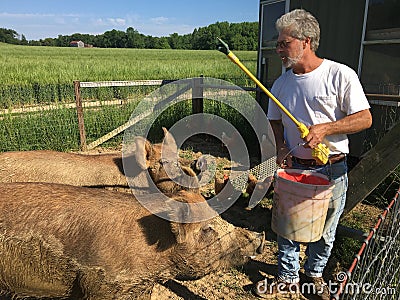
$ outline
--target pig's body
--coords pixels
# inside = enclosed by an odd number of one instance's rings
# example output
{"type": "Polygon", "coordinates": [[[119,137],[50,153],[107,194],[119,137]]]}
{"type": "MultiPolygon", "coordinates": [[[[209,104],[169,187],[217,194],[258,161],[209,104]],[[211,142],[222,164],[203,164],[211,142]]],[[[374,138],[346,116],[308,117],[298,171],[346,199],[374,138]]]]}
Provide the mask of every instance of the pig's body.
{"type": "Polygon", "coordinates": [[[44,182],[68,184],[72,185],[93,187],[122,186],[128,186],[126,178],[123,170],[121,154],[105,154],[87,155],[81,154],[60,152],[47,150],[40,150],[36,151],[20,151],[0,153],[0,182],[44,182]]]}
{"type": "MultiPolygon", "coordinates": [[[[22,183],[5,183],[0,185],[0,293],[18,297],[33,297],[91,299],[135,299],[148,297],[154,283],[172,278],[192,279],[200,277],[214,270],[241,264],[245,262],[245,256],[254,255],[261,242],[261,235],[237,228],[217,217],[200,223],[173,223],[153,215],[145,209],[130,195],[109,191],[54,184],[22,183]]],[[[179,191],[171,198],[183,202],[194,203],[205,201],[201,194],[185,191],[179,191]]],[[[190,211],[174,211],[175,214],[200,213],[195,207],[190,211]]]]}

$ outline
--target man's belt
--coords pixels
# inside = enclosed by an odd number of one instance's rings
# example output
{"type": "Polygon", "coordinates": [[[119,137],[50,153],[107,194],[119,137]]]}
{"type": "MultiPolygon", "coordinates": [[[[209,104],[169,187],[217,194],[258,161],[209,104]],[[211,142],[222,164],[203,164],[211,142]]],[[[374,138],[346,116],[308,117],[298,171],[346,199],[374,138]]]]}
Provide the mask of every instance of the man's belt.
{"type": "MultiPolygon", "coordinates": [[[[292,159],[293,162],[307,166],[317,166],[319,165],[316,160],[312,159],[304,159],[293,156],[292,159]]],[[[329,156],[328,161],[326,164],[326,165],[331,164],[333,164],[344,161],[346,154],[342,153],[338,154],[336,154],[329,156]]]]}

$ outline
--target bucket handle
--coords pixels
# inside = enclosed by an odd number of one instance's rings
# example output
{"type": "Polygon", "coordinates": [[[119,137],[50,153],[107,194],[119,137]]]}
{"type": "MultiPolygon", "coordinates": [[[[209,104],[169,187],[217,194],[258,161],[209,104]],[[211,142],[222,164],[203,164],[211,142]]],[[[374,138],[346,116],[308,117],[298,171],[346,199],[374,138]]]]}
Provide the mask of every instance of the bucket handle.
{"type": "MultiPolygon", "coordinates": [[[[301,146],[303,146],[307,144],[307,142],[303,142],[298,144],[294,147],[287,153],[282,161],[282,162],[280,166],[281,167],[285,166],[287,157],[296,149],[301,146]]],[[[332,170],[329,170],[329,174],[330,173],[328,176],[329,180],[332,180],[332,170]]]]}
{"type": "Polygon", "coordinates": [[[284,157],[280,166],[281,166],[281,167],[285,165],[287,161],[287,157],[295,150],[299,147],[302,146],[306,145],[308,143],[304,142],[303,143],[299,143],[294,147],[291,149],[290,150],[284,157]]]}

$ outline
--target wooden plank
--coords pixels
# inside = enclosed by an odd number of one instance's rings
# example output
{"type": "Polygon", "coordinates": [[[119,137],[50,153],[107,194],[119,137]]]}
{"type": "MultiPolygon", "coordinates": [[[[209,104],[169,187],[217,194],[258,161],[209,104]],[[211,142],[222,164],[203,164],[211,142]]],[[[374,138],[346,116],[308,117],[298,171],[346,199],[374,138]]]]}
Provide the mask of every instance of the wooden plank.
{"type": "Polygon", "coordinates": [[[395,106],[400,107],[400,95],[393,95],[373,94],[365,94],[365,97],[366,95],[369,102],[369,103],[377,105],[390,106],[395,106]]]}
{"type": "Polygon", "coordinates": [[[395,95],[377,94],[366,94],[367,99],[370,101],[370,100],[377,101],[395,101],[399,102],[400,100],[400,95],[395,95]]]}
{"type": "Polygon", "coordinates": [[[385,106],[400,107],[400,102],[391,101],[379,100],[369,100],[369,103],[372,104],[376,105],[385,106]]]}
{"type": "Polygon", "coordinates": [[[349,188],[347,194],[347,199],[345,209],[343,215],[347,214],[350,211],[360,202],[364,200],[386,177],[398,167],[400,166],[400,121],[389,131],[383,137],[372,149],[367,152],[361,160],[349,173],[349,188]]]}
{"type": "Polygon", "coordinates": [[[178,97],[186,92],[191,88],[191,83],[181,88],[181,89],[155,105],[151,110],[146,111],[132,119],[103,136],[88,145],[87,148],[89,150],[93,149],[99,145],[112,138],[138,122],[143,119],[147,117],[155,111],[161,109],[170,102],[174,100],[178,97]]]}
{"type": "MultiPolygon", "coordinates": [[[[56,110],[61,108],[74,109],[76,108],[76,102],[70,103],[60,102],[48,105],[39,104],[37,105],[24,106],[19,108],[11,109],[4,109],[0,110],[0,115],[9,114],[14,115],[19,114],[39,112],[52,110],[56,110]]],[[[118,99],[116,100],[105,100],[99,101],[85,100],[81,100],[83,108],[95,108],[99,107],[106,106],[122,105],[134,101],[139,101],[136,99],[130,99],[124,100],[118,99]]]]}
{"type": "Polygon", "coordinates": [[[161,85],[163,82],[163,80],[138,80],[136,81],[110,81],[90,82],[80,82],[80,87],[90,88],[97,87],[108,87],[129,86],[150,86],[161,85]]]}

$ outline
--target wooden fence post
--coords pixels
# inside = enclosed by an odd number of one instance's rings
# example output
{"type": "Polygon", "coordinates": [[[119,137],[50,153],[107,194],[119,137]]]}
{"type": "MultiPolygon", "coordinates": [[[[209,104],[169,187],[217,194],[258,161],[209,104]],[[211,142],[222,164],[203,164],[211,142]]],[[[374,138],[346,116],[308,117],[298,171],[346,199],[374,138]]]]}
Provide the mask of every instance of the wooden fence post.
{"type": "Polygon", "coordinates": [[[86,151],[87,149],[86,139],[86,135],[84,123],[83,111],[81,95],[80,90],[80,81],[74,81],[74,86],[76,105],[77,113],[78,123],[80,138],[80,147],[81,151],[86,151]]]}
{"type": "Polygon", "coordinates": [[[366,198],[388,175],[396,170],[400,165],[400,141],[399,137],[400,133],[400,121],[395,126],[384,135],[375,146],[365,153],[360,161],[348,174],[349,182],[346,203],[344,210],[343,216],[352,210],[355,206],[366,198]]]}
{"type": "Polygon", "coordinates": [[[203,76],[202,74],[199,78],[195,78],[193,79],[192,98],[192,114],[203,113],[203,76]]]}

